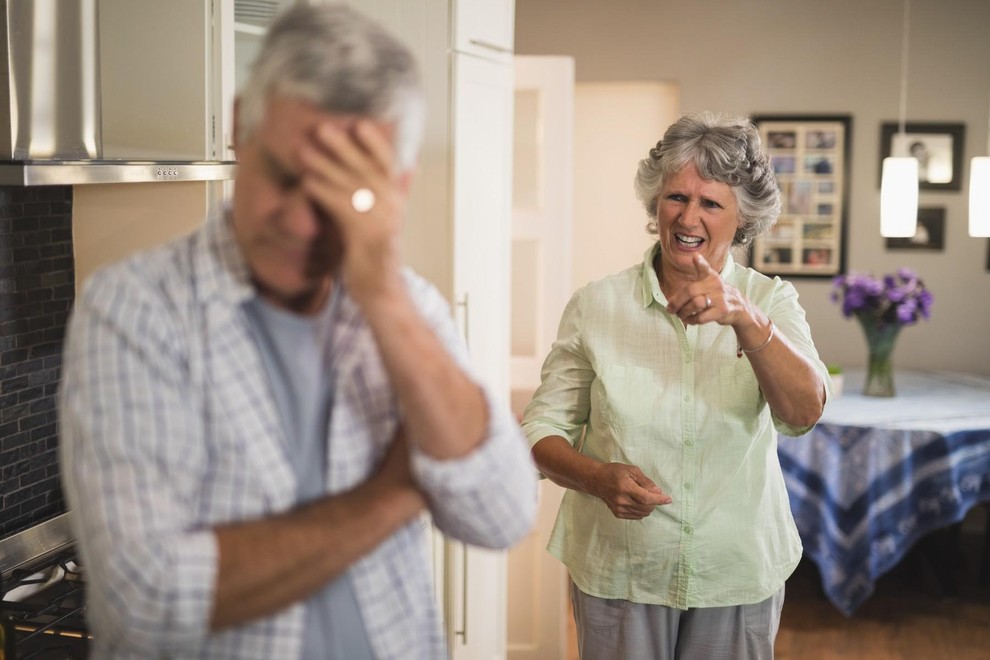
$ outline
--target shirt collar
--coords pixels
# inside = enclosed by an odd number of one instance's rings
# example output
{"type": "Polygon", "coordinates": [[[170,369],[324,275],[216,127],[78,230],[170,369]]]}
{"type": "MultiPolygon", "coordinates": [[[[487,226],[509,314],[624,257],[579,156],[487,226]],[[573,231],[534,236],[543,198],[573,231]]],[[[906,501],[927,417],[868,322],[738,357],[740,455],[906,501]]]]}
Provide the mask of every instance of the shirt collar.
{"type": "Polygon", "coordinates": [[[230,207],[226,204],[214,207],[203,228],[198,257],[198,270],[206,297],[216,297],[233,307],[256,295],[250,276],[250,271],[237,243],[231,226],[230,207]]]}
{"type": "MultiPolygon", "coordinates": [[[[197,263],[205,298],[221,301],[223,305],[233,308],[247,302],[262,299],[254,283],[249,266],[234,235],[231,206],[227,203],[215,207],[209,215],[201,234],[197,263]]],[[[327,306],[339,321],[350,323],[359,312],[356,304],[348,296],[345,287],[334,282],[327,306]]]]}
{"type": "MultiPolygon", "coordinates": [[[[645,309],[655,302],[665,308],[668,302],[660,287],[659,281],[653,265],[654,259],[660,249],[660,244],[658,240],[645,251],[641,273],[642,307],[645,309]]],[[[726,255],[726,259],[720,274],[723,279],[728,280],[732,277],[735,270],[735,263],[731,251],[726,255]]]]}

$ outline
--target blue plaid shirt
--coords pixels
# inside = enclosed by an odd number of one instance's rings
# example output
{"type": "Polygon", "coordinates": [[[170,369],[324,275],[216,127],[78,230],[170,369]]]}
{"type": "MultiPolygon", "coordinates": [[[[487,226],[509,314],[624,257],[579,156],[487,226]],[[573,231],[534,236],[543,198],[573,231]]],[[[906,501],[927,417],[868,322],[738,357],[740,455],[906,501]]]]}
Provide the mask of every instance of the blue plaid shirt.
{"type": "MultiPolygon", "coordinates": [[[[220,209],[194,234],[102,270],[91,278],[73,313],[67,339],[59,398],[61,471],[81,555],[87,572],[87,613],[94,637],[94,658],[148,658],[152,657],[292,659],[300,656],[304,606],[299,602],[273,616],[211,634],[208,625],[219,561],[213,526],[285,512],[297,504],[297,486],[280,420],[241,304],[256,294],[224,213],[220,209]]],[[[462,459],[437,461],[411,448],[413,474],[430,502],[433,523],[444,533],[463,542],[495,548],[506,548],[530,530],[536,510],[536,475],[526,443],[507,408],[489,399],[490,425],[486,441],[462,459]]],[[[339,357],[334,408],[328,435],[327,491],[334,494],[365,482],[381,462],[400,420],[399,406],[371,334],[355,304],[344,295],[335,323],[332,349],[339,357]]],[[[355,594],[377,658],[445,658],[446,650],[433,593],[426,525],[416,520],[406,525],[352,566],[355,594]]],[[[407,270],[406,283],[423,317],[467,371],[467,355],[446,303],[433,287],[407,270]]]]}

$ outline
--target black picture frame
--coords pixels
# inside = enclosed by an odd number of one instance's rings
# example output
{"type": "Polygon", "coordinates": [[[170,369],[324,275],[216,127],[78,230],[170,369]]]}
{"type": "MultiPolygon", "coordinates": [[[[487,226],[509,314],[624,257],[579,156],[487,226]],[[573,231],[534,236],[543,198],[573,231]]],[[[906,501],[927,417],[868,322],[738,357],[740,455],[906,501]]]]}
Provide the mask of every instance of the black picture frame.
{"type": "Polygon", "coordinates": [[[781,189],[782,209],[777,223],[768,234],[754,240],[749,253],[750,266],[764,274],[792,278],[830,278],[846,272],[846,254],[852,133],[852,116],[847,114],[823,115],[797,115],[757,114],[752,116],[771,159],[781,189]]]}
{"type": "Polygon", "coordinates": [[[895,154],[895,146],[904,148],[895,155],[912,155],[912,146],[919,145],[920,153],[928,162],[919,162],[919,189],[933,191],[961,191],[964,156],[965,125],[961,123],[922,123],[910,122],[906,123],[903,137],[899,133],[899,124],[895,122],[885,122],[881,124],[879,171],[877,182],[879,188],[882,172],[883,159],[895,154]]]}
{"type": "Polygon", "coordinates": [[[940,251],[945,250],[945,207],[920,207],[918,211],[918,229],[913,237],[907,238],[885,238],[887,250],[907,250],[940,251]]]}

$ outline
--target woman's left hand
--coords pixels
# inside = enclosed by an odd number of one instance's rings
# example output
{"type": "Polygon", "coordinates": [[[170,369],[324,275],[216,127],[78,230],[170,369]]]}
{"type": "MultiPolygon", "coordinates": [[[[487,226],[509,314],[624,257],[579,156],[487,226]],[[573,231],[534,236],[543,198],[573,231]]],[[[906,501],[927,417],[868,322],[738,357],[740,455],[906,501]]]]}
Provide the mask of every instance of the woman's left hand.
{"type": "Polygon", "coordinates": [[[778,417],[792,426],[804,428],[813,424],[820,418],[826,397],[824,384],[811,363],[794,348],[782,333],[774,333],[774,327],[766,314],[753,305],[734,287],[726,283],[701,255],[695,255],[694,262],[696,279],[669,297],[668,311],[678,316],[685,325],[713,322],[734,327],[738,348],[737,358],[746,352],[763,394],[778,417]]]}

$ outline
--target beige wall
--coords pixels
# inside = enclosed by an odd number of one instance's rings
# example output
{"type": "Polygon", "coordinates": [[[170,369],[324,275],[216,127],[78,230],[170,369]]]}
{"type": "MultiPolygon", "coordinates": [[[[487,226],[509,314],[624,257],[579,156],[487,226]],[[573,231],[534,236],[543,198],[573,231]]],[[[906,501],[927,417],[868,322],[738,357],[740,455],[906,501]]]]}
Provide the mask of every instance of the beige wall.
{"type": "MultiPolygon", "coordinates": [[[[968,158],[986,154],[990,68],[990,3],[983,0],[912,0],[908,102],[908,120],[963,122],[966,127],[964,190],[956,192],[921,192],[920,205],[946,208],[945,251],[932,253],[887,251],[879,234],[878,154],[880,123],[897,119],[900,75],[900,46],[903,3],[899,0],[852,1],[791,0],[674,2],[670,0],[516,0],[516,53],[573,55],[578,82],[627,81],[667,81],[680,87],[681,111],[713,110],[738,114],[850,114],[853,120],[847,265],[850,269],[882,273],[906,264],[918,270],[935,294],[934,318],[902,332],[894,361],[904,367],[957,369],[990,373],[990,272],[986,271],[987,240],[967,237],[968,158]]],[[[849,366],[865,364],[865,344],[856,324],[844,319],[829,298],[829,281],[794,279],[824,359],[849,366]]],[[[640,227],[643,219],[637,214],[625,220],[640,227]]],[[[623,131],[624,123],[615,123],[610,130],[623,131]]],[[[613,194],[633,195],[629,187],[613,194]]],[[[636,162],[628,163],[630,178],[636,162]]]]}
{"type": "Polygon", "coordinates": [[[77,290],[80,290],[86,279],[101,266],[125,257],[138,250],[150,247],[191,231],[204,221],[209,202],[208,187],[213,184],[202,182],[166,182],[87,185],[76,186],[73,191],[73,237],[77,290]]]}
{"type": "Polygon", "coordinates": [[[657,82],[608,82],[604,83],[578,83],[575,90],[574,173],[574,209],[572,279],[574,289],[609,274],[625,269],[638,261],[654,239],[644,230],[648,220],[645,210],[632,193],[634,169],[629,166],[642,159],[662,131],[678,117],[679,99],[677,85],[657,82]],[[625,130],[615,131],[615,126],[623,126],[625,130]],[[603,191],[617,191],[608,195],[603,191]]]}

